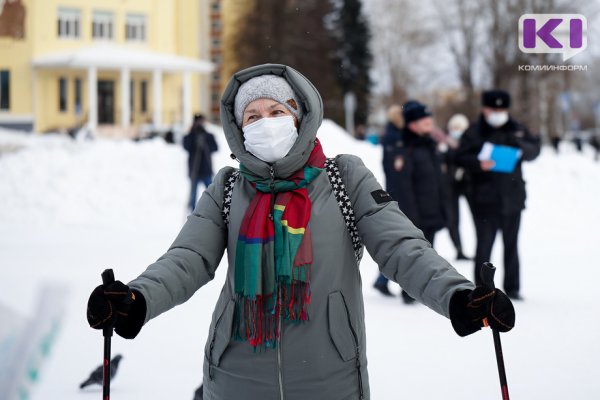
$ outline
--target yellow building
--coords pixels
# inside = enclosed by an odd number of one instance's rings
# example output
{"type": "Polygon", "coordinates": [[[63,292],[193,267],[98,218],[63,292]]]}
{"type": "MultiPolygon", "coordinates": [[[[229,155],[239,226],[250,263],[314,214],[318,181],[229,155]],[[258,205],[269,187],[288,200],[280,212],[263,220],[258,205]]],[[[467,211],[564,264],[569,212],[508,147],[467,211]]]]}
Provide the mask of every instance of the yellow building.
{"type": "Polygon", "coordinates": [[[201,0],[0,0],[0,125],[45,132],[86,126],[96,132],[117,132],[122,135],[133,136],[139,134],[139,127],[145,125],[160,131],[176,125],[186,128],[195,112],[208,112],[210,107],[210,73],[213,64],[203,60],[208,56],[210,45],[209,1],[201,0]]]}

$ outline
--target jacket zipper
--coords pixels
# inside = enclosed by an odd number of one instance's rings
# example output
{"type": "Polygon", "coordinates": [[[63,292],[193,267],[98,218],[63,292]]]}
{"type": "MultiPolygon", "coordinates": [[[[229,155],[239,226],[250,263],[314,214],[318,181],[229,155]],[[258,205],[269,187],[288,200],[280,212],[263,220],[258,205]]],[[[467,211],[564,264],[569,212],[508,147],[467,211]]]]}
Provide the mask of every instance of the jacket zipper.
{"type": "Polygon", "coordinates": [[[227,303],[221,312],[221,314],[216,321],[213,329],[212,330],[212,335],[210,344],[209,349],[208,359],[209,363],[208,364],[209,380],[214,380],[213,373],[213,368],[215,364],[213,360],[213,354],[215,343],[217,336],[217,332],[222,321],[225,313],[229,304],[233,300],[229,300],[228,305],[227,303]]]}
{"type": "MultiPolygon", "coordinates": [[[[364,391],[362,381],[361,365],[360,360],[360,348],[357,343],[356,348],[356,366],[358,378],[359,394],[359,399],[362,400],[364,399],[364,391]]],[[[356,342],[356,336],[354,336],[355,338],[355,344],[356,342]]]]}
{"type": "Polygon", "coordinates": [[[357,335],[352,325],[350,318],[349,311],[344,297],[342,293],[343,301],[349,326],[354,340],[356,355],[355,368],[356,366],[357,373],[359,392],[359,399],[362,400],[364,399],[364,390],[362,380],[361,366],[360,357],[360,348],[357,335]]]}
{"type": "Polygon", "coordinates": [[[271,198],[270,197],[270,202],[269,217],[272,222],[274,218],[275,191],[274,184],[274,170],[273,166],[270,166],[270,171],[269,169],[270,177],[270,185],[269,183],[271,198]]]}
{"type": "MultiPolygon", "coordinates": [[[[284,400],[284,393],[282,373],[281,350],[282,323],[282,306],[280,301],[279,309],[278,326],[279,336],[277,339],[277,354],[278,374],[279,392],[280,396],[280,400],[284,400]]],[[[281,293],[279,292],[277,297],[281,298],[281,293]]]]}
{"type": "Polygon", "coordinates": [[[209,376],[209,380],[213,381],[213,376],[212,372],[213,366],[213,353],[214,345],[216,338],[216,333],[219,325],[221,321],[222,316],[222,314],[216,322],[214,328],[212,332],[212,337],[211,342],[209,348],[209,363],[208,368],[209,376]]]}
{"type": "MultiPolygon", "coordinates": [[[[277,320],[279,336],[276,343],[277,351],[277,366],[278,376],[279,396],[280,400],[284,400],[284,393],[282,372],[281,347],[282,323],[282,316],[281,291],[278,291],[278,301],[279,305],[278,316],[278,322],[277,320]]],[[[270,202],[269,218],[273,221],[274,220],[275,190],[274,185],[275,175],[273,166],[270,166],[269,172],[270,176],[270,185],[269,183],[271,197],[270,202]]]]}

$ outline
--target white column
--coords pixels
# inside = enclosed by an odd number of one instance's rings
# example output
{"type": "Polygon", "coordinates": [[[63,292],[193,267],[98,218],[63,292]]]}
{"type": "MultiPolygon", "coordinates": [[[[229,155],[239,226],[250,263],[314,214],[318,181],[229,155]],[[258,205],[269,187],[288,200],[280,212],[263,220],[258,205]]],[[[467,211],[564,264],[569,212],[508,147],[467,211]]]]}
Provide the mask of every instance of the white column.
{"type": "Polygon", "coordinates": [[[185,71],[182,76],[182,127],[187,130],[191,122],[191,74],[189,71],[185,71]]]}
{"type": "Polygon", "coordinates": [[[88,88],[88,127],[93,133],[97,127],[98,122],[97,109],[97,71],[96,67],[88,67],[88,83],[87,81],[88,88]]]}
{"type": "Polygon", "coordinates": [[[38,95],[37,86],[37,77],[36,70],[33,66],[31,69],[32,75],[32,88],[31,86],[32,92],[32,124],[33,122],[32,131],[37,133],[39,125],[37,111],[37,93],[38,95]]]}
{"type": "Polygon", "coordinates": [[[207,119],[210,120],[212,119],[212,108],[211,91],[211,87],[212,73],[201,73],[199,75],[197,88],[199,92],[199,96],[198,96],[200,103],[198,109],[207,114],[207,119]]]}
{"type": "Polygon", "coordinates": [[[126,129],[130,124],[131,115],[130,100],[131,93],[130,92],[130,69],[123,68],[120,72],[121,96],[121,126],[126,129]]]}
{"type": "Polygon", "coordinates": [[[159,128],[162,124],[161,118],[162,110],[162,71],[158,70],[154,70],[153,73],[153,124],[155,128],[159,128]]]}

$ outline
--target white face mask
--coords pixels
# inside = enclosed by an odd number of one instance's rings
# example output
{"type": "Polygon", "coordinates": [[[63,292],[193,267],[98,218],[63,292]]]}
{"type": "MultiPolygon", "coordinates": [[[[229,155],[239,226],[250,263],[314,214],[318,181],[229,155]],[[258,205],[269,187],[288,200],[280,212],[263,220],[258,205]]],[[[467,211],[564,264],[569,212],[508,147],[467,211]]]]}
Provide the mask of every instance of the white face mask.
{"type": "Polygon", "coordinates": [[[453,139],[458,141],[461,137],[463,133],[463,131],[457,130],[452,130],[449,132],[449,136],[453,139]]]}
{"type": "Polygon", "coordinates": [[[276,161],[284,157],[290,150],[294,144],[298,135],[294,122],[294,117],[290,116],[281,116],[283,117],[266,118],[262,118],[242,128],[245,140],[244,145],[247,150],[258,158],[269,163],[276,161]]]}
{"type": "Polygon", "coordinates": [[[487,123],[493,127],[497,128],[502,126],[508,122],[509,118],[509,113],[506,111],[498,111],[500,112],[493,111],[495,112],[490,112],[486,118],[487,123]]]}

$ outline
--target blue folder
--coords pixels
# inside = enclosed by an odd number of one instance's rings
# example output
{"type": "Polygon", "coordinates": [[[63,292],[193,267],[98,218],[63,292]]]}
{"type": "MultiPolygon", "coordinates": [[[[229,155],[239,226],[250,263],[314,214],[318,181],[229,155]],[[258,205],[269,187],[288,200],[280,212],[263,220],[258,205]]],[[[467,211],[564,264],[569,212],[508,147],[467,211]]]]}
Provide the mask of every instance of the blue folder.
{"type": "Polygon", "coordinates": [[[490,171],[504,173],[511,173],[513,172],[518,161],[521,157],[522,151],[515,147],[493,144],[489,142],[485,142],[478,156],[478,160],[492,160],[496,163],[490,171]]]}

